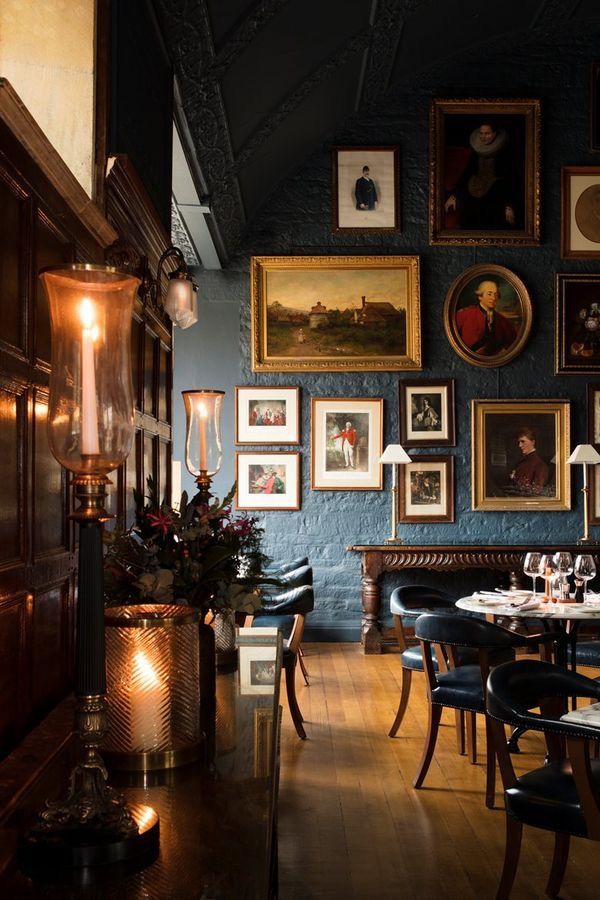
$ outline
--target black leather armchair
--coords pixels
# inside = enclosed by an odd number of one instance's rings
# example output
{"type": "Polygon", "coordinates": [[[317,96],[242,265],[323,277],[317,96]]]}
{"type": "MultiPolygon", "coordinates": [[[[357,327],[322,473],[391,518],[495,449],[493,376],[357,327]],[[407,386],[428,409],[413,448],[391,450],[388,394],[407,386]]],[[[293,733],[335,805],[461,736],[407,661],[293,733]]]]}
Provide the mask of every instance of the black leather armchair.
{"type": "Polygon", "coordinates": [[[596,681],[545,662],[533,660],[520,660],[498,667],[488,676],[486,704],[489,720],[504,787],[506,818],[506,844],[504,864],[496,900],[504,900],[510,896],[518,865],[523,824],[555,832],[554,855],[545,894],[551,897],[558,896],[567,864],[571,834],[600,841],[600,761],[590,758],[590,744],[597,746],[600,739],[600,729],[559,720],[567,710],[568,698],[572,696],[600,700],[600,684],[596,681]],[[516,777],[505,741],[504,723],[514,726],[544,733],[548,751],[548,763],[516,777]],[[531,712],[539,707],[540,713],[531,712]]]}
{"type": "MultiPolygon", "coordinates": [[[[427,693],[429,701],[429,725],[425,748],[413,785],[417,789],[422,786],[433,757],[443,706],[463,710],[474,719],[476,714],[484,714],[486,726],[486,758],[487,762],[486,805],[491,808],[494,804],[495,784],[495,756],[486,713],[485,696],[486,683],[491,668],[501,652],[514,653],[515,649],[540,645],[547,655],[556,639],[556,634],[547,632],[537,635],[523,635],[514,633],[487,621],[459,615],[426,614],[419,617],[415,624],[415,634],[420,639],[427,680],[427,693]],[[458,652],[462,647],[477,650],[478,660],[476,664],[458,664],[458,652]],[[431,652],[434,644],[439,659],[447,661],[447,672],[441,664],[435,671],[431,652]]],[[[471,729],[473,743],[476,734],[474,724],[471,729]]],[[[472,762],[476,761],[476,752],[473,746],[472,762]]]]}

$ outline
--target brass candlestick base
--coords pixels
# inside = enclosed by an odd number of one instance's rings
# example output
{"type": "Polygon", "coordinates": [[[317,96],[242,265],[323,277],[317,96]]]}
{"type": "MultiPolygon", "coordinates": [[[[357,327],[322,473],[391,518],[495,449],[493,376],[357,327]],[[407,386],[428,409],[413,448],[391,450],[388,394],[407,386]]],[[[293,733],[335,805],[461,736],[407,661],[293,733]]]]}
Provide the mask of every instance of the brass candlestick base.
{"type": "Polygon", "coordinates": [[[122,862],[140,869],[153,861],[158,853],[159,824],[157,814],[147,806],[143,815],[136,817],[126,805],[125,799],[108,785],[107,770],[97,750],[106,733],[106,696],[102,532],[102,522],[110,517],[104,507],[107,477],[90,472],[76,475],[72,482],[80,506],[71,516],[80,526],[77,617],[76,673],[75,682],[76,704],[76,725],[83,756],[71,772],[67,799],[47,803],[36,824],[21,839],[19,849],[20,866],[31,876],[60,877],[60,869],[71,880],[74,868],[79,870],[83,879],[88,879],[87,867],[122,862]]]}
{"type": "Polygon", "coordinates": [[[208,505],[209,501],[212,496],[210,489],[212,485],[212,479],[205,470],[201,470],[196,479],[196,483],[198,487],[198,491],[193,501],[194,505],[208,505]]]}

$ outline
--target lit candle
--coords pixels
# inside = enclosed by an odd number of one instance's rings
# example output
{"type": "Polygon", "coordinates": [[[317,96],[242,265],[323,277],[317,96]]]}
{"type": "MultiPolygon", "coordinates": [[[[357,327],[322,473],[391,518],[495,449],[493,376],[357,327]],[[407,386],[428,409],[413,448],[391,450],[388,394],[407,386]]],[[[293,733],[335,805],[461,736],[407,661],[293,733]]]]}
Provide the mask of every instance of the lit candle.
{"type": "Polygon", "coordinates": [[[132,747],[135,752],[164,750],[168,743],[169,732],[168,723],[168,686],[159,678],[144,652],[138,651],[134,654],[132,663],[131,698],[132,747]]]}
{"type": "Polygon", "coordinates": [[[93,303],[87,298],[83,298],[79,308],[79,314],[82,325],[81,352],[81,420],[80,451],[82,455],[99,455],[100,450],[99,446],[96,389],[94,346],[99,334],[93,303]]]}
{"type": "Polygon", "coordinates": [[[200,453],[199,469],[202,471],[207,471],[206,431],[207,417],[208,414],[205,403],[201,400],[198,407],[199,415],[199,431],[200,453]]]}

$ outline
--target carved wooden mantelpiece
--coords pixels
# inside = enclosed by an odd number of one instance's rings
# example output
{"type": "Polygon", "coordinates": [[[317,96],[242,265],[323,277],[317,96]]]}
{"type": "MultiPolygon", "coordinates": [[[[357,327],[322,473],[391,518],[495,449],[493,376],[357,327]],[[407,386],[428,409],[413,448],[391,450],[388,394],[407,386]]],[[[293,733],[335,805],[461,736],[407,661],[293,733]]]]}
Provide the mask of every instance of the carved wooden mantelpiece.
{"type": "Polygon", "coordinates": [[[573,556],[582,552],[592,553],[600,562],[600,545],[555,544],[537,545],[392,545],[353,545],[346,547],[348,551],[361,553],[362,561],[361,584],[361,597],[363,612],[361,623],[361,639],[366,654],[382,653],[382,638],[380,618],[381,603],[380,580],[385,572],[417,569],[441,572],[482,569],[514,574],[513,580],[522,569],[525,554],[531,550],[552,554],[558,550],[571,552],[573,556]]]}

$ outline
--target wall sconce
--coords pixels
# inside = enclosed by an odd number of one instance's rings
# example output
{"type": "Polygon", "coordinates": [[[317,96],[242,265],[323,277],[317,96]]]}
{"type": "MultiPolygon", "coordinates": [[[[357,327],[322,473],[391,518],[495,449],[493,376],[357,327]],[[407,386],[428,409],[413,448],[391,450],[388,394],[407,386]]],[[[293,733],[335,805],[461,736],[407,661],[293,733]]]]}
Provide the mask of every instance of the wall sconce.
{"type": "Polygon", "coordinates": [[[220,426],[220,418],[224,391],[213,389],[196,389],[182,391],[186,415],[186,434],[185,453],[186,465],[190,473],[196,477],[201,503],[209,502],[211,478],[220,470],[222,462],[222,448],[220,426]]]}
{"type": "Polygon", "coordinates": [[[392,464],[392,506],[391,533],[390,537],[386,538],[386,543],[402,543],[402,539],[398,538],[396,529],[397,525],[397,464],[403,464],[410,463],[411,459],[402,446],[398,444],[388,444],[385,449],[379,460],[380,463],[388,464],[392,464]]]}
{"type": "Polygon", "coordinates": [[[142,771],[170,768],[197,760],[201,749],[200,722],[200,681],[199,666],[198,611],[184,606],[161,604],[110,607],[105,612],[106,625],[108,705],[108,733],[103,745],[103,755],[114,768],[142,771]]]}
{"type": "Polygon", "coordinates": [[[583,466],[583,487],[582,487],[584,511],[584,534],[578,541],[579,544],[597,543],[589,535],[589,497],[588,474],[588,466],[600,464],[600,455],[592,444],[585,445],[577,445],[567,460],[567,465],[579,464],[583,466]]]}
{"type": "Polygon", "coordinates": [[[134,416],[130,340],[133,303],[140,279],[111,267],[77,264],[44,269],[40,275],[50,308],[52,350],[47,433],[52,454],[74,477],[71,483],[80,506],[70,517],[79,524],[79,542],[75,672],[76,726],[83,752],[71,775],[67,799],[48,803],[35,826],[22,837],[19,850],[21,865],[31,874],[51,869],[70,869],[127,860],[139,868],[149,864],[158,853],[158,817],[152,809],[142,823],[107,782],[107,772],[98,750],[106,731],[106,687],[102,542],[102,523],[110,517],[104,508],[108,472],[118,467],[130,451],[134,433],[134,416]]]}
{"type": "Polygon", "coordinates": [[[139,293],[144,305],[150,304],[154,311],[160,313],[164,310],[178,328],[185,329],[193,325],[198,321],[197,300],[198,285],[193,282],[183,255],[178,248],[171,246],[161,255],[158,263],[156,280],[152,278],[147,258],[143,257],[141,262],[140,271],[141,282],[139,293]],[[162,293],[161,282],[165,261],[172,256],[176,257],[178,261],[178,266],[176,270],[168,275],[168,286],[164,302],[162,303],[162,293]]]}

